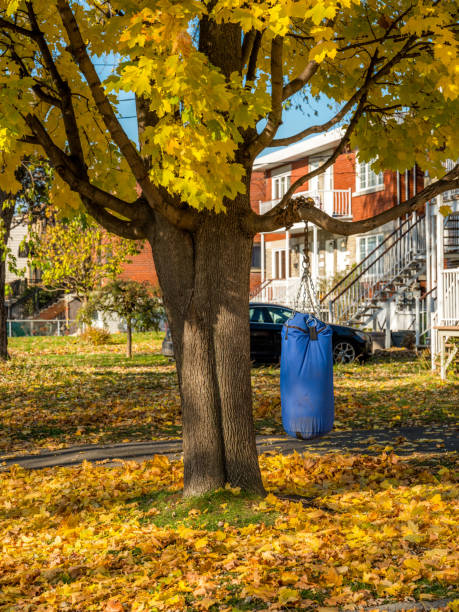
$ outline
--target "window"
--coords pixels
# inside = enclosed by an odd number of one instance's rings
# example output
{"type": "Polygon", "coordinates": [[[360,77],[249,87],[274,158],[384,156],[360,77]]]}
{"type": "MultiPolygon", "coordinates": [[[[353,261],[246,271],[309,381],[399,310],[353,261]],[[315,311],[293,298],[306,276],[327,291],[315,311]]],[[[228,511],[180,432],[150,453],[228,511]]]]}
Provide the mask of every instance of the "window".
{"type": "Polygon", "coordinates": [[[282,198],[285,194],[289,188],[291,183],[291,165],[286,165],[276,169],[271,172],[272,186],[272,199],[275,200],[282,198]]]}
{"type": "Polygon", "coordinates": [[[251,268],[256,269],[260,269],[261,267],[261,245],[259,244],[254,244],[252,250],[252,255],[251,268]]]}
{"type": "Polygon", "coordinates": [[[270,316],[268,311],[263,307],[251,307],[249,310],[249,314],[250,322],[255,323],[272,323],[272,320],[270,316]]]}
{"type": "Polygon", "coordinates": [[[378,188],[383,186],[383,173],[381,172],[377,174],[373,171],[371,167],[375,160],[371,160],[370,162],[366,162],[358,163],[357,168],[357,191],[373,190],[377,190],[378,188]]]}
{"type": "MultiPolygon", "coordinates": [[[[374,249],[382,243],[383,239],[383,234],[377,234],[360,237],[359,240],[359,246],[358,250],[360,262],[370,255],[374,249]]],[[[381,257],[374,266],[370,267],[366,275],[378,275],[382,274],[382,259],[381,257]]],[[[368,266],[377,259],[381,252],[380,248],[368,261],[368,266]]]]}
{"type": "Polygon", "coordinates": [[[284,249],[273,250],[273,279],[286,279],[286,250],[284,249]]]}
{"type": "Polygon", "coordinates": [[[279,176],[272,179],[273,183],[272,187],[272,191],[273,199],[278,199],[282,198],[290,187],[290,175],[282,175],[284,176],[279,176]]]}
{"type": "Polygon", "coordinates": [[[269,307],[268,310],[274,324],[283,325],[292,315],[292,311],[288,309],[278,308],[269,307]]]}

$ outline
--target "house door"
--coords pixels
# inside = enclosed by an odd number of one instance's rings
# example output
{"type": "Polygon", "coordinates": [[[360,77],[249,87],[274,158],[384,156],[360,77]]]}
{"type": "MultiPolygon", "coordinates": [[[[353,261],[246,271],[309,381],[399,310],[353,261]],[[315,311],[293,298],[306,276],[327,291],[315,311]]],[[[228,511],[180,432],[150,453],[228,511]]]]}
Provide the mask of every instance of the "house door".
{"type": "MultiPolygon", "coordinates": [[[[309,189],[311,192],[312,197],[317,198],[323,211],[332,216],[334,208],[333,196],[333,166],[329,166],[326,171],[312,178],[309,182],[309,189]]],[[[318,168],[325,160],[324,158],[311,158],[309,164],[309,171],[312,171],[318,168]]]]}

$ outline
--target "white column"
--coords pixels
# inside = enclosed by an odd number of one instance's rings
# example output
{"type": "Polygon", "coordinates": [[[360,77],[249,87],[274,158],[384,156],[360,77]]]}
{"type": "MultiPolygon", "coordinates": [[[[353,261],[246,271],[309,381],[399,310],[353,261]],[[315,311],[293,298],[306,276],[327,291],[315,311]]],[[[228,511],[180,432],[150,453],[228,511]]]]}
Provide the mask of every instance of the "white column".
{"type": "Polygon", "coordinates": [[[263,283],[265,280],[265,240],[264,235],[265,234],[261,233],[261,239],[260,243],[261,247],[261,282],[263,283]]]}
{"type": "MultiPolygon", "coordinates": [[[[431,233],[432,229],[431,208],[429,200],[427,201],[425,207],[425,216],[424,220],[425,228],[426,268],[426,293],[429,294],[425,300],[426,322],[426,327],[428,330],[431,326],[431,317],[433,300],[432,299],[432,289],[433,285],[432,278],[432,237],[431,233]]],[[[428,344],[432,337],[432,332],[430,329],[425,336],[425,343],[428,344]]]]}
{"type": "Polygon", "coordinates": [[[318,229],[316,225],[313,225],[313,259],[312,274],[314,287],[317,292],[318,278],[319,261],[318,244],[318,229]]]}
{"type": "Polygon", "coordinates": [[[415,295],[415,339],[416,347],[417,349],[420,345],[420,299],[419,295],[415,295]]]}
{"type": "Polygon", "coordinates": [[[287,229],[286,234],[286,239],[285,243],[286,253],[285,261],[286,265],[285,293],[286,300],[289,305],[292,299],[294,299],[294,296],[289,294],[291,293],[289,284],[290,272],[290,233],[287,229]]]}
{"type": "Polygon", "coordinates": [[[444,219],[439,210],[442,205],[442,195],[437,196],[437,216],[436,231],[437,275],[437,302],[438,324],[442,326],[442,320],[444,316],[444,305],[443,284],[442,271],[444,268],[444,219]]]}
{"type": "Polygon", "coordinates": [[[287,229],[286,234],[286,260],[286,279],[288,283],[288,281],[290,277],[290,233],[287,229]]]}
{"type": "Polygon", "coordinates": [[[425,207],[425,217],[424,222],[425,226],[426,246],[426,286],[427,292],[430,292],[432,288],[431,263],[431,237],[430,233],[431,229],[431,224],[430,213],[431,215],[430,204],[427,200],[425,207]]]}
{"type": "MultiPolygon", "coordinates": [[[[261,255],[260,253],[261,259],[261,282],[263,286],[263,284],[265,280],[265,240],[264,235],[265,234],[261,233],[261,239],[260,243],[261,255]]],[[[262,300],[266,301],[266,289],[264,288],[263,287],[261,296],[262,300]]]]}
{"type": "Polygon", "coordinates": [[[385,303],[386,316],[385,325],[385,349],[389,349],[391,346],[391,300],[387,299],[385,303]]]}

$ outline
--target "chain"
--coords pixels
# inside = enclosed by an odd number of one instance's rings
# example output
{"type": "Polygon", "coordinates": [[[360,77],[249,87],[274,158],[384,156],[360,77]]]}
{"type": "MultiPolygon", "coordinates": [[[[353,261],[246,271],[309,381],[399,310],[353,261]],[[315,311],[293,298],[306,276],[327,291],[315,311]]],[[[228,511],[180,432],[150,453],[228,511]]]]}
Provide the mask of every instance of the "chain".
{"type": "Polygon", "coordinates": [[[303,261],[303,270],[296,298],[294,302],[294,311],[297,312],[310,313],[317,317],[320,311],[316,293],[312,279],[309,252],[308,221],[305,224],[304,246],[303,261]]]}

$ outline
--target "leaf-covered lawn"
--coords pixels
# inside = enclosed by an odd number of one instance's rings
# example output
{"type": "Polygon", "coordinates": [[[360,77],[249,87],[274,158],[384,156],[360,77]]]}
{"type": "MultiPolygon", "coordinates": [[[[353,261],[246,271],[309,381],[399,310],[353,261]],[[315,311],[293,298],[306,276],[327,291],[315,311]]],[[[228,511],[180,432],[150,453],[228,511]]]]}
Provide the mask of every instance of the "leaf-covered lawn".
{"type": "Polygon", "coordinates": [[[459,569],[457,527],[458,515],[457,456],[407,457],[384,453],[378,457],[325,455],[261,456],[264,483],[270,493],[264,501],[228,488],[199,499],[183,500],[179,494],[182,484],[182,464],[159,456],[139,466],[133,463],[110,468],[85,464],[79,467],[28,471],[15,467],[0,476],[0,532],[2,536],[0,563],[0,609],[12,611],[91,610],[110,612],[168,610],[209,610],[214,611],[307,609],[370,606],[389,601],[410,601],[455,597],[459,569]]]}
{"type": "MultiPolygon", "coordinates": [[[[72,445],[147,440],[180,436],[181,428],[178,390],[174,363],[160,354],[162,334],[139,334],[134,336],[134,358],[130,361],[124,356],[125,340],[123,335],[114,336],[109,345],[94,347],[83,343],[77,338],[15,338],[10,341],[12,361],[0,365],[0,454],[32,452],[42,449],[54,449],[72,445]]],[[[450,373],[448,382],[443,382],[429,371],[427,358],[395,351],[390,357],[363,365],[355,364],[335,368],[336,430],[364,429],[449,423],[457,423],[459,396],[458,376],[450,373]]],[[[269,434],[282,432],[279,390],[279,368],[253,368],[254,408],[257,432],[269,434]]]]}

